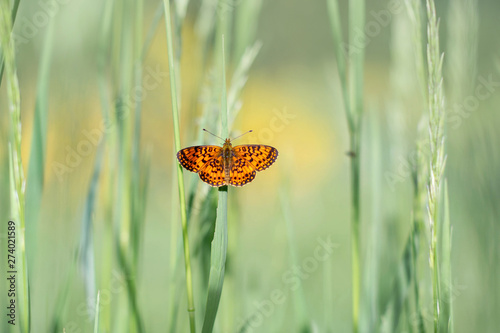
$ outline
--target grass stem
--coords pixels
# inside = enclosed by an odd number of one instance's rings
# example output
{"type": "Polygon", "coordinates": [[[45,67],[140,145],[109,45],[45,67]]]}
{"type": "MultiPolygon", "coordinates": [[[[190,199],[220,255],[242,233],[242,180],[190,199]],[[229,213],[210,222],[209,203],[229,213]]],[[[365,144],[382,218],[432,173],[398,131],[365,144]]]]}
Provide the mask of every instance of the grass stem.
{"type": "Polygon", "coordinates": [[[353,332],[358,332],[360,295],[360,235],[359,231],[360,219],[360,151],[361,119],[363,111],[363,101],[364,45],[360,45],[358,40],[360,31],[364,31],[365,22],[365,0],[354,0],[349,2],[349,44],[347,50],[342,40],[342,36],[338,0],[329,0],[328,4],[338,68],[350,138],[351,174],[351,231],[352,265],[352,310],[353,332]]]}
{"type": "MultiPolygon", "coordinates": [[[[210,271],[208,289],[207,303],[206,307],[202,332],[205,333],[212,333],[221,297],[224,279],[226,258],[228,241],[227,222],[228,186],[223,186],[219,188],[219,194],[214,236],[211,246],[210,271]]],[[[221,37],[222,50],[221,57],[222,74],[221,113],[221,134],[223,138],[228,137],[228,114],[227,103],[225,61],[225,55],[224,34],[221,37]]]]}

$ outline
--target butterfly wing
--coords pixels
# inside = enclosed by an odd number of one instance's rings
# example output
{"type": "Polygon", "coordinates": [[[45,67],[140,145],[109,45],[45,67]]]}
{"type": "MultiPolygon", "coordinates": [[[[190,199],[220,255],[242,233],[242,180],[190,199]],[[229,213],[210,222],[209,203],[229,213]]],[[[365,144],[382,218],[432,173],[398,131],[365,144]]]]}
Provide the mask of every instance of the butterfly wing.
{"type": "Polygon", "coordinates": [[[194,146],[182,149],[177,153],[177,157],[180,164],[185,168],[190,171],[194,172],[198,172],[210,161],[220,155],[222,149],[218,146],[208,145],[204,145],[202,146],[194,146]]]}
{"type": "Polygon", "coordinates": [[[240,158],[245,160],[253,169],[257,171],[261,171],[266,169],[272,165],[276,160],[278,156],[278,152],[276,148],[270,146],[264,145],[241,145],[233,147],[233,151],[235,155],[236,159],[240,158]]]}
{"type": "Polygon", "coordinates": [[[225,178],[224,169],[222,163],[222,158],[218,157],[217,158],[213,158],[209,161],[203,167],[198,173],[201,180],[205,182],[214,187],[219,187],[225,185],[225,178]]]}
{"type": "Polygon", "coordinates": [[[235,186],[239,187],[244,185],[250,182],[255,178],[256,174],[255,168],[251,165],[244,159],[240,157],[238,157],[233,160],[233,163],[230,171],[230,175],[229,184],[235,186]]]}

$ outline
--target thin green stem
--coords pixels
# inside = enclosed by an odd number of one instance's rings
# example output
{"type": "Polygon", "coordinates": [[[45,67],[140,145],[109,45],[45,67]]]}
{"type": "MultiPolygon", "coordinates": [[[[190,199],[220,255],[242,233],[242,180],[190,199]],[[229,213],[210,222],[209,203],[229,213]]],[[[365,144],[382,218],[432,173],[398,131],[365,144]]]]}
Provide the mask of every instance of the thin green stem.
{"type": "Polygon", "coordinates": [[[353,285],[352,289],[353,307],[353,332],[358,332],[359,320],[360,288],[360,234],[359,230],[360,220],[360,147],[361,125],[361,118],[363,111],[363,99],[364,45],[359,45],[358,38],[359,31],[364,31],[365,7],[364,0],[349,1],[349,36],[351,57],[349,63],[351,112],[354,124],[351,130],[351,152],[352,202],[351,229],[352,245],[352,281],[353,285]]]}
{"type": "Polygon", "coordinates": [[[359,232],[360,218],[360,164],[359,160],[360,146],[361,118],[363,111],[363,101],[364,45],[359,43],[359,32],[364,31],[365,9],[365,0],[354,0],[349,2],[349,43],[348,47],[343,43],[338,2],[337,0],[328,0],[328,7],[334,42],[338,70],[341,86],[350,139],[351,173],[351,231],[352,263],[352,310],[353,332],[358,332],[360,295],[360,236],[359,232]]]}
{"type": "Polygon", "coordinates": [[[228,122],[228,113],[226,93],[226,80],[225,75],[226,77],[225,64],[225,39],[223,34],[221,38],[222,48],[222,83],[221,106],[221,138],[225,138],[229,137],[228,122]]]}
{"type": "MultiPolygon", "coordinates": [[[[420,302],[419,287],[417,269],[418,268],[417,261],[419,250],[421,232],[424,226],[424,219],[423,208],[426,204],[427,171],[427,159],[422,155],[424,140],[418,140],[416,148],[417,154],[417,161],[416,168],[413,172],[414,186],[413,211],[413,229],[411,233],[411,244],[412,264],[413,268],[412,272],[414,299],[416,316],[417,332],[424,333],[425,329],[423,317],[420,308],[420,302]]],[[[423,137],[424,133],[423,132],[418,135],[423,137]]]]}
{"type": "Polygon", "coordinates": [[[360,261],[359,257],[360,251],[359,247],[360,245],[360,235],[359,231],[360,217],[360,173],[358,152],[359,147],[356,139],[351,137],[351,142],[355,142],[351,144],[351,151],[353,152],[353,156],[351,159],[351,190],[352,197],[351,236],[352,262],[352,300],[353,332],[358,332],[359,313],[360,293],[360,261]]]}
{"type": "Polygon", "coordinates": [[[99,331],[99,316],[100,310],[99,312],[100,298],[100,291],[97,292],[97,297],[96,301],[94,317],[94,333],[98,333],[99,331]]]}
{"type": "MultiPolygon", "coordinates": [[[[219,194],[214,236],[211,245],[210,272],[208,286],[207,302],[202,330],[203,333],[212,333],[220,301],[224,281],[225,267],[228,240],[227,221],[228,186],[220,186],[218,195],[219,194]]],[[[222,137],[228,137],[228,125],[227,92],[226,94],[224,36],[221,36],[222,52],[221,56],[222,76],[221,111],[221,132],[222,137]]]]}
{"type": "MultiPolygon", "coordinates": [[[[177,174],[179,193],[180,208],[184,250],[185,267],[188,308],[190,327],[191,333],[196,333],[195,322],[195,312],[193,290],[191,264],[190,257],[186,210],[185,189],[182,166],[177,163],[177,174]]],[[[171,21],[169,0],[163,0],[164,4],[168,54],[168,58],[170,77],[170,86],[171,94],[174,135],[175,150],[178,151],[181,149],[180,138],[180,130],[178,108],[176,79],[175,74],[176,72],[174,64],[174,54],[173,49],[171,21]]]]}
{"type": "Polygon", "coordinates": [[[338,4],[337,0],[328,0],[328,5],[330,20],[332,26],[332,30],[334,42],[336,56],[336,60],[339,77],[341,85],[342,94],[346,116],[348,123],[348,127],[351,133],[354,129],[354,120],[352,116],[349,96],[349,92],[347,84],[346,63],[345,55],[342,51],[342,43],[343,45],[342,36],[342,32],[338,4]]]}

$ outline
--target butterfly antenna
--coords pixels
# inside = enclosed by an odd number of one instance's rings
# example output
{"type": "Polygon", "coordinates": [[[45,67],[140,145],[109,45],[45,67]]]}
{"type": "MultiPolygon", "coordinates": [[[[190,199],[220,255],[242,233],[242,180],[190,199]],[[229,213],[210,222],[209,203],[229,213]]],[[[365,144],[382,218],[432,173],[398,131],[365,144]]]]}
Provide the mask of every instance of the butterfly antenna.
{"type": "Polygon", "coordinates": [[[253,132],[253,130],[250,130],[240,135],[233,139],[231,140],[233,141],[241,137],[246,134],[251,133],[249,132],[253,132]]]}
{"type": "Polygon", "coordinates": [[[224,141],[224,139],[219,136],[218,136],[211,132],[205,129],[202,130],[220,139],[224,141]]]}

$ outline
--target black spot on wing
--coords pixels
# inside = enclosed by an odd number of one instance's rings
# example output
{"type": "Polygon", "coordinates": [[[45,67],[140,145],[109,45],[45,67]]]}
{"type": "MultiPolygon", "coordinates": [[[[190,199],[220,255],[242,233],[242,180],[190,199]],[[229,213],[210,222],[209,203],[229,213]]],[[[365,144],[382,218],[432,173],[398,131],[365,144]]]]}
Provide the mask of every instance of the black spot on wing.
{"type": "Polygon", "coordinates": [[[256,171],[254,170],[253,166],[249,165],[243,158],[237,158],[233,161],[233,165],[230,174],[230,179],[229,183],[233,186],[240,187],[250,182],[254,179],[256,175],[256,171]]]}
{"type": "Polygon", "coordinates": [[[186,148],[181,150],[177,153],[177,158],[179,162],[182,166],[188,170],[193,172],[197,172],[198,170],[197,164],[192,162],[192,160],[189,153],[190,148],[186,148]]]}
{"type": "Polygon", "coordinates": [[[206,164],[215,157],[217,157],[221,148],[217,146],[191,146],[193,147],[188,147],[181,150],[177,153],[177,158],[179,162],[182,166],[188,170],[193,172],[197,172],[202,169],[203,169],[206,164]]]}
{"type": "Polygon", "coordinates": [[[249,145],[245,146],[238,146],[235,148],[244,147],[248,148],[248,154],[242,154],[247,161],[258,171],[262,171],[268,168],[277,160],[278,154],[278,150],[272,146],[262,145],[249,145]]]}
{"type": "Polygon", "coordinates": [[[208,162],[203,168],[203,169],[198,172],[200,179],[211,186],[215,187],[219,187],[225,185],[223,176],[224,172],[220,159],[214,158],[208,162]]]}

